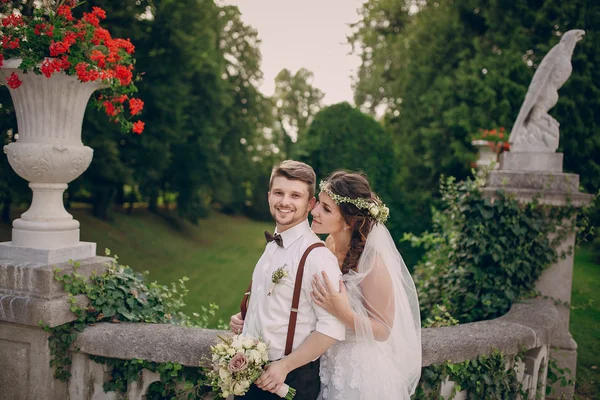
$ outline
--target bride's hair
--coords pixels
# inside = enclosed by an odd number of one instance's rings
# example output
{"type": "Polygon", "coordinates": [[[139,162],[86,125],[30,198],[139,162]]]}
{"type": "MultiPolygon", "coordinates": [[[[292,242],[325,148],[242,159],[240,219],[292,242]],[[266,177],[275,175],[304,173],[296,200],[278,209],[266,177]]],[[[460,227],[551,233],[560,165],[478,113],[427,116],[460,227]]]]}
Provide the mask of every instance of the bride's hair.
{"type": "MultiPolygon", "coordinates": [[[[340,202],[338,206],[345,221],[349,225],[351,230],[351,242],[342,266],[342,273],[345,274],[352,270],[356,270],[359,258],[363,251],[368,235],[372,228],[374,221],[367,209],[359,208],[353,204],[345,202],[340,202]]],[[[326,180],[328,189],[335,194],[353,199],[357,198],[370,199],[377,198],[372,191],[366,176],[361,173],[351,172],[343,170],[339,170],[332,173],[326,180]]]]}

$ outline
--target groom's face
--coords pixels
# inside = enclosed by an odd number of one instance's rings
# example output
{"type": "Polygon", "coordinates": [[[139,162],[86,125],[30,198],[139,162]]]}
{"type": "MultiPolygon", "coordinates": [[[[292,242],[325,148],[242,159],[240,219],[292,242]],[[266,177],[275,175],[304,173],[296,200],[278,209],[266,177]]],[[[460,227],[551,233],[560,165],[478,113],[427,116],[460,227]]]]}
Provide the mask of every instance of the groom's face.
{"type": "Polygon", "coordinates": [[[268,196],[270,211],[277,224],[277,229],[279,233],[291,228],[301,222],[307,219],[309,213],[316,201],[314,197],[310,198],[308,184],[299,180],[292,180],[279,176],[274,178],[268,196]]]}

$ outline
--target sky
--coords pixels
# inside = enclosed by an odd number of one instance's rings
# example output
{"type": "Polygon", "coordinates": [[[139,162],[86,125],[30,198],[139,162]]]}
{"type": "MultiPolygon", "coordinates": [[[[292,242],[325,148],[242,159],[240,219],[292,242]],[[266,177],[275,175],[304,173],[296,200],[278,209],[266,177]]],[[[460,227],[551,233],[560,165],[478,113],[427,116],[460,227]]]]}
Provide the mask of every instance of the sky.
{"type": "Polygon", "coordinates": [[[303,67],[313,72],[315,76],[313,86],[319,88],[325,93],[324,104],[328,105],[344,101],[353,103],[352,80],[360,64],[360,58],[356,55],[350,55],[351,47],[347,42],[346,37],[352,30],[347,24],[359,21],[358,9],[365,0],[221,0],[219,3],[238,6],[242,14],[242,20],[256,29],[261,40],[262,66],[264,77],[260,90],[269,97],[274,91],[274,78],[284,67],[294,72],[303,67]]]}

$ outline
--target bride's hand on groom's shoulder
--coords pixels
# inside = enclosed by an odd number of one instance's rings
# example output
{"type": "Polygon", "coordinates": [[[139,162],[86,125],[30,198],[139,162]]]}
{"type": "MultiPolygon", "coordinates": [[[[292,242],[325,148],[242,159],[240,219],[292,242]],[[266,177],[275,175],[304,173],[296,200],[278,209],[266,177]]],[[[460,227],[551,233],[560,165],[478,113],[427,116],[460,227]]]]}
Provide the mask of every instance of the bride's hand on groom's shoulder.
{"type": "Polygon", "coordinates": [[[282,360],[278,360],[270,363],[265,366],[265,370],[259,378],[254,383],[261,389],[269,392],[276,393],[284,383],[287,376],[290,371],[286,363],[282,360]]]}
{"type": "Polygon", "coordinates": [[[343,321],[346,318],[352,313],[345,285],[341,279],[339,281],[339,291],[334,289],[334,287],[328,276],[324,271],[320,277],[317,273],[313,275],[312,284],[313,289],[311,295],[315,304],[321,307],[334,316],[343,321]]]}
{"type": "Polygon", "coordinates": [[[230,327],[231,331],[235,334],[239,334],[242,332],[243,328],[244,321],[242,318],[241,312],[231,316],[230,321],[230,327]]]}

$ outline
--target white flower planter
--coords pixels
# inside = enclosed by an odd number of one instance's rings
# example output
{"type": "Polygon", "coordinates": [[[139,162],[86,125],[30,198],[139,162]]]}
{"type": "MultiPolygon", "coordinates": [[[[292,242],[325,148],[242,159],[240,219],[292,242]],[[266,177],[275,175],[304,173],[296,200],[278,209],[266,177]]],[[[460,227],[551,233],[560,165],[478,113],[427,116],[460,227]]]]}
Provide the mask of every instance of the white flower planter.
{"type": "Polygon", "coordinates": [[[23,84],[16,89],[9,89],[15,108],[18,126],[18,140],[4,147],[10,164],[17,174],[28,181],[33,194],[30,208],[13,222],[12,246],[36,249],[57,249],[75,246],[79,243],[79,223],[65,209],[63,203],[63,193],[68,183],[80,176],[90,165],[93,154],[92,148],[83,145],[81,138],[82,121],[88,100],[93,92],[102,87],[102,83],[96,82],[81,83],[76,76],[69,76],[63,73],[56,73],[50,78],[32,72],[25,74],[16,68],[20,65],[21,59],[5,60],[0,79],[4,84],[12,72],[16,72],[23,84]]]}
{"type": "Polygon", "coordinates": [[[495,168],[499,167],[497,163],[498,157],[497,153],[492,149],[492,142],[485,140],[475,140],[470,143],[478,150],[478,154],[476,163],[478,171],[495,163],[495,168]]]}

